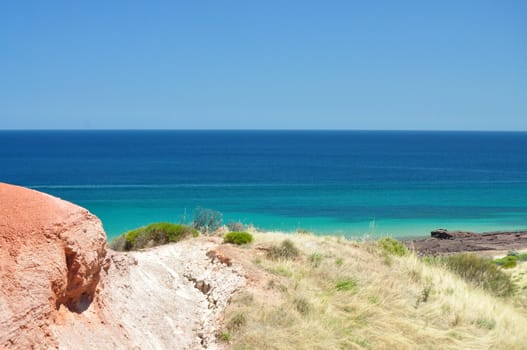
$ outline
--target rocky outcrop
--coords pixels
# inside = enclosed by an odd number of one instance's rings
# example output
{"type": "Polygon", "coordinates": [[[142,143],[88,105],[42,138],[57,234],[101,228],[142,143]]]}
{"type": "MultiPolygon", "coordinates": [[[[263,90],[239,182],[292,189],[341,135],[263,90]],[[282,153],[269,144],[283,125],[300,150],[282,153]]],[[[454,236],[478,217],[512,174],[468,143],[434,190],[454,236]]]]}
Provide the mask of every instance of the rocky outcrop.
{"type": "Polygon", "coordinates": [[[223,313],[233,293],[246,283],[240,267],[221,251],[221,238],[202,237],[140,252],[120,253],[106,249],[106,237],[100,221],[86,210],[73,204],[33,190],[0,183],[0,349],[161,349],[217,349],[223,347],[217,340],[223,313]]]}
{"type": "Polygon", "coordinates": [[[527,231],[496,232],[482,233],[478,233],[463,231],[451,231],[444,229],[438,229],[431,232],[431,238],[406,241],[405,244],[416,251],[420,255],[432,255],[447,254],[461,252],[471,252],[498,251],[523,248],[527,246],[527,231]]]}
{"type": "Polygon", "coordinates": [[[98,283],[101,277],[101,270],[105,267],[106,245],[106,237],[100,221],[85,209],[51,196],[25,188],[0,183],[0,347],[29,348],[36,346],[44,348],[57,346],[58,342],[51,332],[50,325],[62,307],[76,313],[86,310],[95,297],[98,283]]]}
{"type": "Polygon", "coordinates": [[[437,229],[432,231],[431,232],[431,236],[432,238],[443,239],[456,239],[473,238],[477,238],[478,234],[476,233],[464,231],[451,231],[444,229],[437,229]]]}
{"type": "MultiPolygon", "coordinates": [[[[117,348],[160,349],[214,349],[223,348],[217,338],[223,313],[233,293],[245,284],[245,279],[240,266],[236,264],[229,266],[221,261],[210,257],[209,251],[218,249],[221,239],[204,237],[200,237],[142,251],[125,253],[111,252],[112,264],[108,272],[108,278],[103,280],[103,286],[100,296],[104,303],[104,317],[108,320],[115,316],[122,333],[126,333],[127,339],[117,348]]],[[[116,347],[101,343],[97,345],[97,349],[112,349],[116,347]]]]}

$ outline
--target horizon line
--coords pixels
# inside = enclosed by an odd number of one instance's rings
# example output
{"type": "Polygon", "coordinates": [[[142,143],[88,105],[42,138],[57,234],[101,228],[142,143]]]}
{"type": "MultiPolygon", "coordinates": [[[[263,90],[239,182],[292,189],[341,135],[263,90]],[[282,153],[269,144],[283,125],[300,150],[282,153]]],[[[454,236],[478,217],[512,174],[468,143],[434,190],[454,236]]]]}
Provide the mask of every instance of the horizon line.
{"type": "Polygon", "coordinates": [[[0,129],[0,132],[11,131],[203,131],[212,132],[233,131],[246,132],[265,131],[288,132],[319,131],[342,132],[356,131],[357,132],[492,132],[515,133],[523,133],[527,132],[527,129],[523,130],[497,129],[499,130],[485,129],[359,129],[345,128],[341,129],[331,128],[307,128],[303,129],[285,128],[281,129],[265,128],[249,128],[245,129],[241,128],[216,128],[212,129],[190,128],[110,128],[8,128],[6,129],[0,129]]]}

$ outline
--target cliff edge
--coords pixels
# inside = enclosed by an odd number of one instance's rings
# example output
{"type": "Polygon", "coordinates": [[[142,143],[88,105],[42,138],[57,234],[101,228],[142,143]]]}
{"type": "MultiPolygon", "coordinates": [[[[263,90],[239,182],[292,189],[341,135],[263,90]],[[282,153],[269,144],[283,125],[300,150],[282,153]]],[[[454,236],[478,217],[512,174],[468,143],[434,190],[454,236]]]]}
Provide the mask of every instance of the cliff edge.
{"type": "Polygon", "coordinates": [[[29,348],[37,343],[42,347],[56,346],[58,344],[49,327],[61,308],[65,308],[74,313],[79,313],[87,309],[94,300],[98,283],[101,277],[101,270],[105,267],[106,247],[106,237],[100,221],[85,209],[51,196],[26,188],[0,183],[0,346],[6,347],[29,348]]]}
{"type": "Polygon", "coordinates": [[[107,249],[105,232],[99,219],[85,209],[47,194],[21,187],[0,183],[0,348],[15,349],[161,349],[209,349],[222,348],[222,344],[216,340],[223,313],[233,293],[246,283],[240,266],[236,266],[216,258],[215,251],[221,243],[221,238],[202,237],[140,252],[120,253],[107,249]]]}

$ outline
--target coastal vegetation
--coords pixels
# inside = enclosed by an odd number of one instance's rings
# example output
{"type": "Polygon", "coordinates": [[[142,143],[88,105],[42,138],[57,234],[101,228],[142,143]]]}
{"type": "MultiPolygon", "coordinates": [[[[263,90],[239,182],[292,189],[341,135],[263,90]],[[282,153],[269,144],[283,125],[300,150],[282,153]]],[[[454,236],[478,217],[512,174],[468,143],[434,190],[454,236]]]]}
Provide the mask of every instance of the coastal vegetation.
{"type": "Polygon", "coordinates": [[[127,232],[117,237],[109,243],[110,248],[120,251],[126,251],[137,250],[156,246],[179,241],[186,238],[199,236],[199,232],[195,229],[189,226],[164,222],[157,223],[153,223],[127,232]]]}
{"type": "MultiPolygon", "coordinates": [[[[398,240],[388,237],[375,240],[356,241],[334,236],[320,237],[306,233],[288,234],[247,232],[243,230],[209,238],[230,244],[222,254],[235,254],[233,260],[249,273],[252,282],[235,294],[225,313],[225,321],[217,333],[217,339],[230,349],[322,349],[335,348],[364,349],[393,348],[454,349],[465,348],[524,349],[527,341],[523,328],[527,321],[527,262],[527,254],[511,251],[505,257],[493,259],[470,253],[431,257],[420,257],[398,240]],[[239,250],[239,245],[249,245],[239,250]]],[[[205,209],[201,226],[189,226],[166,223],[153,224],[127,232],[112,242],[112,247],[121,250],[134,250],[172,242],[199,234],[198,227],[207,232],[216,226],[218,215],[205,209]]],[[[246,228],[242,223],[230,223],[233,228],[246,228]]]]}
{"type": "Polygon", "coordinates": [[[237,262],[251,272],[253,282],[235,295],[227,309],[223,329],[219,330],[218,337],[231,349],[377,349],[382,348],[405,349],[460,349],[464,348],[525,349],[527,335],[523,330],[527,321],[527,263],[518,262],[516,269],[504,270],[490,259],[471,254],[460,254],[442,258],[420,258],[395,239],[385,238],[375,241],[354,241],[332,236],[320,237],[302,234],[269,234],[254,234],[254,241],[250,248],[237,251],[237,262]]]}
{"type": "Polygon", "coordinates": [[[519,262],[527,261],[527,253],[519,253],[516,251],[509,251],[507,255],[504,257],[493,260],[495,264],[502,267],[503,268],[512,268],[516,267],[519,262]]]}
{"type": "Polygon", "coordinates": [[[513,294],[514,290],[514,285],[509,274],[503,271],[497,264],[493,263],[491,259],[485,258],[473,253],[461,253],[442,258],[448,269],[463,278],[464,280],[478,288],[481,288],[497,296],[509,296],[513,294]]]}
{"type": "Polygon", "coordinates": [[[385,237],[378,240],[377,243],[379,246],[385,253],[397,256],[404,256],[408,254],[409,252],[406,246],[399,241],[391,237],[385,237]]]}
{"type": "Polygon", "coordinates": [[[290,260],[296,258],[300,254],[298,249],[293,242],[289,239],[285,239],[278,245],[273,245],[268,249],[267,254],[267,258],[274,260],[290,260]]]}
{"type": "Polygon", "coordinates": [[[234,231],[229,233],[224,236],[224,242],[226,243],[230,243],[238,245],[241,245],[250,243],[253,241],[253,237],[250,233],[246,232],[238,232],[234,231]]]}
{"type": "Polygon", "coordinates": [[[197,207],[194,211],[192,222],[185,224],[184,220],[178,224],[167,222],[162,222],[154,223],[128,231],[113,239],[109,244],[109,248],[119,251],[129,251],[143,249],[179,241],[186,238],[198,236],[200,233],[205,234],[209,234],[220,228],[223,222],[222,213],[208,208],[197,207]]]}
{"type": "Polygon", "coordinates": [[[193,217],[192,227],[197,230],[204,234],[208,234],[216,230],[221,227],[223,220],[223,216],[221,212],[206,208],[198,207],[194,210],[193,217]]]}
{"type": "Polygon", "coordinates": [[[239,232],[244,231],[247,229],[247,225],[246,225],[239,221],[229,221],[226,225],[229,231],[232,232],[239,232]]]}

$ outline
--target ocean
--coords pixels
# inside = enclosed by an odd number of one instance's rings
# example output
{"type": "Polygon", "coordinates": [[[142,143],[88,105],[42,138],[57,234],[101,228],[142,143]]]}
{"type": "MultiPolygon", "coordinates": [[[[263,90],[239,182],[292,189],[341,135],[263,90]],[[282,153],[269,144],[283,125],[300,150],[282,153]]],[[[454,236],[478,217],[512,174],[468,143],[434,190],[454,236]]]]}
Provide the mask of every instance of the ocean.
{"type": "Polygon", "coordinates": [[[101,219],[110,238],[130,229],[156,221],[189,222],[196,206],[222,211],[224,221],[239,221],[267,230],[293,231],[300,229],[322,234],[335,234],[358,237],[391,235],[397,237],[428,236],[431,230],[441,228],[479,231],[527,229],[527,133],[499,132],[335,131],[0,131],[0,181],[25,186],[57,196],[87,208],[101,219]]]}

